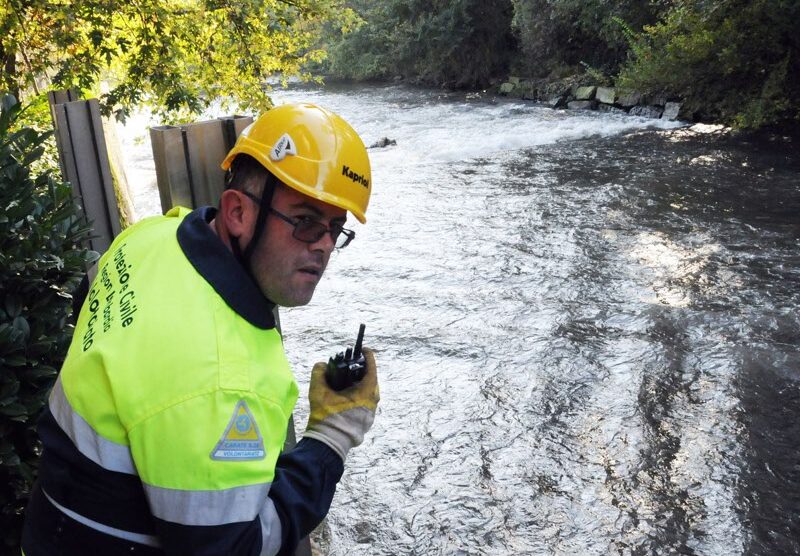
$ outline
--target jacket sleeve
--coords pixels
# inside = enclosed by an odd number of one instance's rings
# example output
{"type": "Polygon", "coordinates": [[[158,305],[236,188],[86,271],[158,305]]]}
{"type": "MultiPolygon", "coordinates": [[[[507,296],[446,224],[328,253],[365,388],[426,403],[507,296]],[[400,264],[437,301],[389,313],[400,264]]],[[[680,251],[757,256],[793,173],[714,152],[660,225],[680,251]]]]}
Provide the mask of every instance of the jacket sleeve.
{"type": "Polygon", "coordinates": [[[281,555],[293,553],[300,540],[311,532],[323,519],[329,510],[337,484],[343,473],[343,461],[333,450],[323,443],[313,439],[304,438],[290,451],[281,455],[278,461],[274,480],[269,495],[274,504],[282,525],[281,555]]]}

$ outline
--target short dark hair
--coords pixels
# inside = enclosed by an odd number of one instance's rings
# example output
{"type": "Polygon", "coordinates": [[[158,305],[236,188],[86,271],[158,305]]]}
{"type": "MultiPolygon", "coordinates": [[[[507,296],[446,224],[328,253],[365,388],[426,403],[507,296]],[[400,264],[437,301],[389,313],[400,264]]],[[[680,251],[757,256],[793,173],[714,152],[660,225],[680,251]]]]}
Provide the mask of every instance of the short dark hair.
{"type": "Polygon", "coordinates": [[[255,195],[260,196],[263,192],[263,187],[266,182],[270,172],[254,158],[245,154],[239,154],[234,159],[226,175],[226,189],[233,189],[241,191],[247,191],[255,195]]]}

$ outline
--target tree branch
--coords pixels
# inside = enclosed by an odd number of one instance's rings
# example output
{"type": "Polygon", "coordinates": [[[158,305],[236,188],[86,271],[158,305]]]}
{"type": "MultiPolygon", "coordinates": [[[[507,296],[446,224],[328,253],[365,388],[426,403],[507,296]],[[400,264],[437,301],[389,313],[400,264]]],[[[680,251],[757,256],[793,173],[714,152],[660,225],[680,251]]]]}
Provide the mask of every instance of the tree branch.
{"type": "Polygon", "coordinates": [[[18,21],[23,40],[19,42],[19,51],[31,76],[31,82],[33,86],[35,94],[38,96],[40,93],[36,81],[36,77],[33,68],[27,55],[24,46],[26,44],[27,40],[25,29],[26,29],[25,23],[21,15],[18,10],[16,3],[12,3],[12,10],[18,21]]]}

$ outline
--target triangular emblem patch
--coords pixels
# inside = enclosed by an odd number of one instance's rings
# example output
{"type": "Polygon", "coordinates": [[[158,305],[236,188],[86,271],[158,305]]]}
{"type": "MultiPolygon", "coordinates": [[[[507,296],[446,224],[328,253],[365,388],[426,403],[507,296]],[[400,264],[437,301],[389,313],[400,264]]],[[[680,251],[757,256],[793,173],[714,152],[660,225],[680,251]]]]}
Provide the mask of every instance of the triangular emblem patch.
{"type": "Polygon", "coordinates": [[[222,437],[210,455],[211,459],[227,461],[242,461],[263,459],[266,455],[262,438],[257,425],[253,416],[244,400],[240,400],[235,407],[232,417],[222,437]]]}

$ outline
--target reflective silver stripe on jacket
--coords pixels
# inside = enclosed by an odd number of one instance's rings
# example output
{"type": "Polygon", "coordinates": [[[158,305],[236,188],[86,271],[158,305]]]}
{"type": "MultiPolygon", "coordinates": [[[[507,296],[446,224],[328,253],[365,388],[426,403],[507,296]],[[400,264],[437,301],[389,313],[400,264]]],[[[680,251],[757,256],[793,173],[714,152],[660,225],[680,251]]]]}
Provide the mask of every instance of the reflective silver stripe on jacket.
{"type": "Polygon", "coordinates": [[[219,491],[192,491],[162,488],[146,484],[143,485],[153,515],[163,520],[178,524],[192,526],[208,526],[251,521],[258,517],[261,524],[262,544],[261,556],[273,556],[278,553],[281,545],[281,523],[273,502],[268,496],[271,483],[236,487],[219,491]]]}
{"type": "Polygon", "coordinates": [[[281,548],[282,536],[281,523],[272,499],[267,498],[265,503],[259,514],[262,532],[262,549],[259,556],[275,556],[281,548]]]}
{"type": "Polygon", "coordinates": [[[60,376],[54,386],[49,398],[49,408],[57,422],[81,453],[91,460],[107,470],[137,475],[137,473],[129,447],[108,440],[99,435],[72,407],[66,397],[60,376]]]}
{"type": "Polygon", "coordinates": [[[159,539],[155,536],[131,532],[114,528],[94,521],[64,507],[58,503],[43,490],[45,497],[60,511],[74,520],[99,532],[125,540],[157,548],[161,547],[159,539]]]}
{"type": "Polygon", "coordinates": [[[242,486],[217,491],[205,490],[182,490],[156,487],[145,483],[143,486],[153,515],[163,520],[178,524],[204,526],[253,521],[264,507],[271,483],[242,486]]]}

